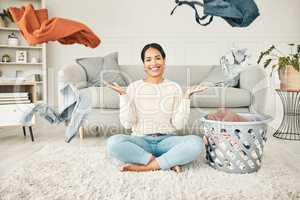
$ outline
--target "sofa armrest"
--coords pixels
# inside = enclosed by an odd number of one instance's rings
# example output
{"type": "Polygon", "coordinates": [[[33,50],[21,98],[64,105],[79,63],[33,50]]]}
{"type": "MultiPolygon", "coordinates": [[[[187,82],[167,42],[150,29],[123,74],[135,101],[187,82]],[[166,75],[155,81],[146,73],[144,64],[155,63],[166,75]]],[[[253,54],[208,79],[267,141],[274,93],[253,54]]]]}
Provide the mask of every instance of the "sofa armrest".
{"type": "Polygon", "coordinates": [[[77,65],[67,65],[69,66],[62,67],[58,72],[58,105],[60,112],[64,107],[65,109],[65,102],[66,102],[63,95],[61,94],[60,90],[66,86],[67,84],[71,84],[77,88],[78,89],[86,88],[88,86],[86,73],[83,68],[77,65]]]}
{"type": "Polygon", "coordinates": [[[257,66],[252,66],[248,68],[241,72],[240,77],[240,88],[250,91],[251,95],[251,104],[249,108],[250,112],[264,114],[266,111],[266,102],[269,85],[268,84],[267,76],[265,72],[261,67],[257,66]]]}

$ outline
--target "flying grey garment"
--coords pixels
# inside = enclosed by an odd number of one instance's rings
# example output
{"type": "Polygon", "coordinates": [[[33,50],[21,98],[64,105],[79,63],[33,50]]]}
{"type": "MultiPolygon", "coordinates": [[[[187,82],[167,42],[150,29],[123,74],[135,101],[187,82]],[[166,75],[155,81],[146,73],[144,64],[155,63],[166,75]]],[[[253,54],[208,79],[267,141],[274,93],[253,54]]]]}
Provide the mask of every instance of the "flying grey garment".
{"type": "Polygon", "coordinates": [[[210,24],[213,20],[213,16],[217,16],[222,18],[233,27],[246,27],[250,25],[259,15],[259,11],[257,6],[254,0],[203,0],[203,3],[196,1],[185,1],[175,0],[176,6],[172,11],[171,14],[172,15],[177,7],[183,5],[187,5],[193,8],[195,12],[195,16],[196,22],[201,25],[206,26],[210,24]],[[199,6],[203,7],[203,11],[204,15],[200,17],[197,10],[196,6],[199,6]],[[210,17],[207,23],[202,22],[208,17],[210,17]]]}
{"type": "Polygon", "coordinates": [[[64,97],[64,107],[60,113],[56,111],[56,110],[45,104],[37,104],[30,112],[26,114],[23,120],[24,124],[26,124],[31,121],[34,114],[37,113],[43,118],[45,118],[50,124],[65,122],[70,122],[67,127],[65,131],[65,141],[69,143],[74,137],[77,133],[83,121],[86,117],[90,109],[90,102],[89,95],[83,90],[79,90],[72,85],[67,83],[61,90],[60,88],[60,92],[64,97]]]}

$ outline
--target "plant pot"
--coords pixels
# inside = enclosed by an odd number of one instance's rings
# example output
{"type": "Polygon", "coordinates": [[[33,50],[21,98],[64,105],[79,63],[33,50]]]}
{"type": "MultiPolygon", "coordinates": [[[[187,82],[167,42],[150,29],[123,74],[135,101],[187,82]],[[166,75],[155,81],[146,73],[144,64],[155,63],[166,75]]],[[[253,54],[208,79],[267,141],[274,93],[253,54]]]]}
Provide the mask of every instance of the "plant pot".
{"type": "Polygon", "coordinates": [[[286,91],[300,91],[300,70],[299,72],[294,69],[292,65],[288,65],[283,69],[278,71],[279,75],[280,83],[280,89],[286,91]]]}
{"type": "Polygon", "coordinates": [[[18,38],[9,38],[8,41],[8,46],[18,46],[19,45],[19,41],[18,38]]]}
{"type": "Polygon", "coordinates": [[[0,16],[0,27],[6,27],[6,23],[0,16]]]}

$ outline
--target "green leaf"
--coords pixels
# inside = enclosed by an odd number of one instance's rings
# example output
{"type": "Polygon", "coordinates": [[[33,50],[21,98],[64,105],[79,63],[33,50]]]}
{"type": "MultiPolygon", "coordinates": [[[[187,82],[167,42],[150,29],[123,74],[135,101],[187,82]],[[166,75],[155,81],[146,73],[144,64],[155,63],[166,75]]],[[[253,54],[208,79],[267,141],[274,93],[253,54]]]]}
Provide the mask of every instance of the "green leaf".
{"type": "Polygon", "coordinates": [[[14,22],[13,18],[8,8],[5,10],[7,17],[11,20],[9,21],[14,22]]]}
{"type": "Polygon", "coordinates": [[[264,54],[265,53],[261,52],[257,62],[258,65],[260,63],[262,58],[263,58],[264,54]]]}
{"type": "Polygon", "coordinates": [[[265,51],[261,52],[257,62],[259,64],[263,58],[265,56],[270,55],[270,54],[275,48],[275,47],[273,44],[270,48],[265,51]]]}
{"type": "Polygon", "coordinates": [[[272,59],[271,58],[267,59],[264,63],[264,68],[265,68],[271,63],[272,59]]]}
{"type": "Polygon", "coordinates": [[[1,18],[4,20],[7,18],[12,22],[14,22],[13,18],[8,8],[7,9],[3,9],[3,11],[4,12],[0,13],[1,18]]]}
{"type": "Polygon", "coordinates": [[[295,59],[294,58],[291,62],[291,64],[296,71],[299,71],[299,61],[295,59]]]}
{"type": "MultiPolygon", "coordinates": [[[[272,70],[271,75],[275,69],[276,71],[276,67],[278,67],[277,70],[284,70],[287,65],[292,65],[295,70],[300,71],[300,45],[297,45],[297,53],[292,55],[286,56],[281,52],[273,45],[270,48],[265,51],[261,52],[257,62],[259,64],[264,58],[264,57],[268,56],[266,60],[265,58],[264,64],[264,68],[267,68],[272,61],[276,64],[272,65],[272,70]],[[275,53],[271,55],[271,53],[275,48],[276,52],[275,53]]],[[[295,44],[291,44],[293,43],[287,45],[291,46],[295,46],[295,44]]]]}

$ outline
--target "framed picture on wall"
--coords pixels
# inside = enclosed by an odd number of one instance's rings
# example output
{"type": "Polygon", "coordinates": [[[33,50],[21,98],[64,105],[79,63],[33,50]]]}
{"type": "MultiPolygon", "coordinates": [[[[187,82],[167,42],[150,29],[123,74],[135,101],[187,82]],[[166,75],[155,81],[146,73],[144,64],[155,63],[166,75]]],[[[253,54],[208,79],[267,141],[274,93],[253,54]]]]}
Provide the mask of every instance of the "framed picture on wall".
{"type": "Polygon", "coordinates": [[[21,50],[17,50],[16,53],[16,62],[19,63],[27,63],[27,51],[21,50]]]}

